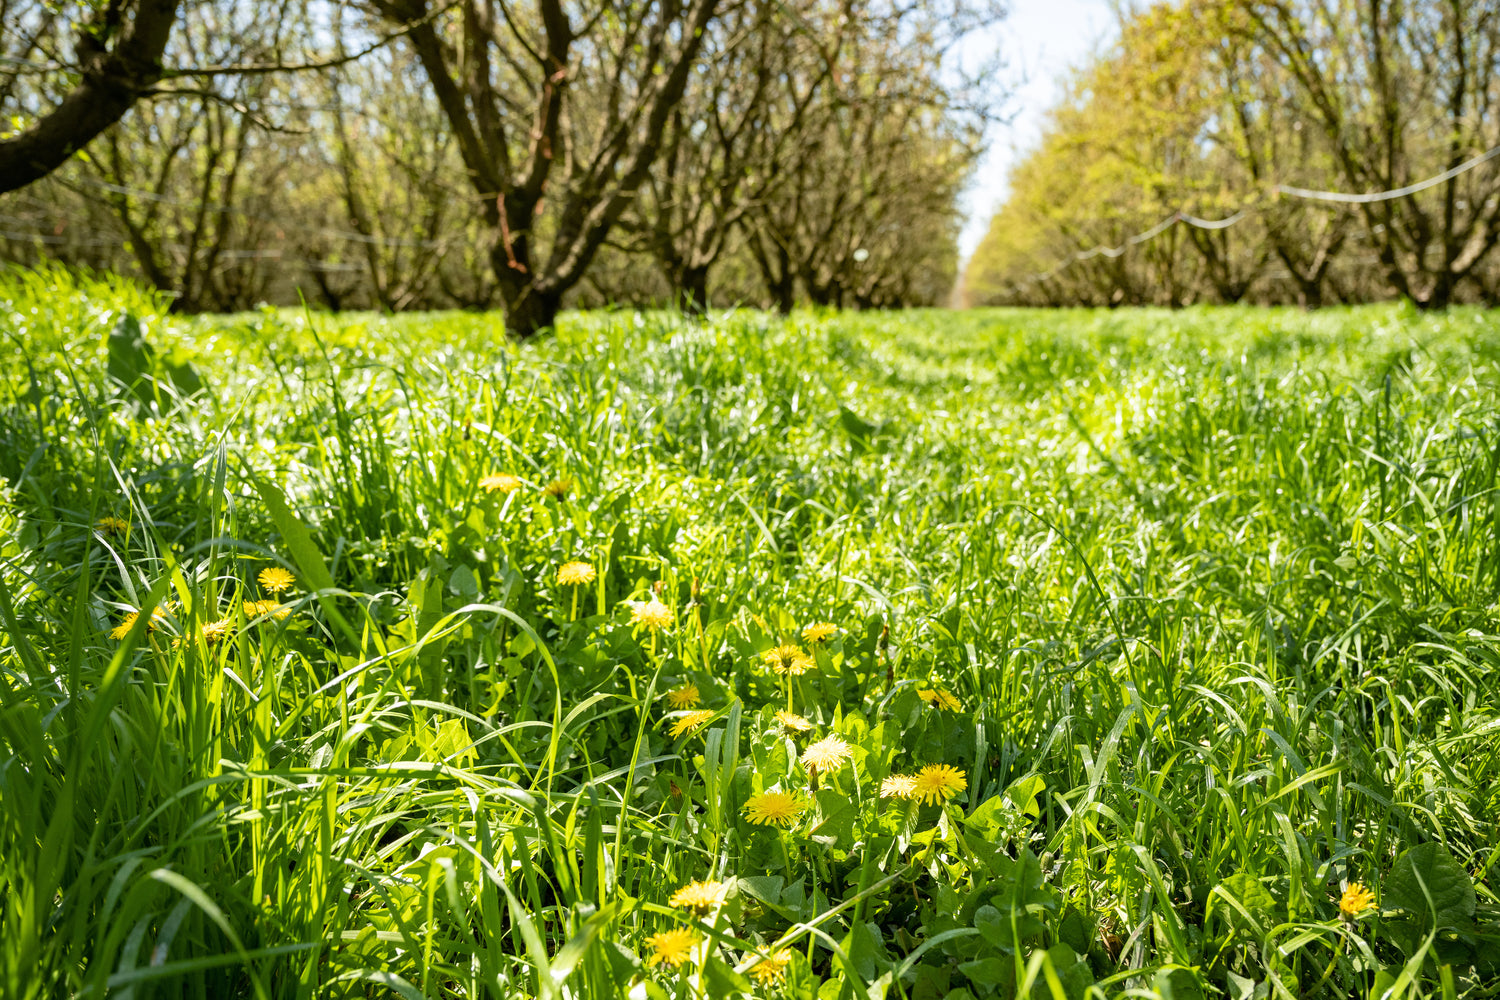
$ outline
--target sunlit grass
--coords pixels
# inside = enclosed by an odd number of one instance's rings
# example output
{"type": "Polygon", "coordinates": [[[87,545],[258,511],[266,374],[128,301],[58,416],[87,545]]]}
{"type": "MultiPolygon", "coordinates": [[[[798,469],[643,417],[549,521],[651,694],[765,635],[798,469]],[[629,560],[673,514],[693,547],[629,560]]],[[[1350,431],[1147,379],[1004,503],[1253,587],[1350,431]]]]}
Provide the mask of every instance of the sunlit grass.
{"type": "Polygon", "coordinates": [[[1489,313],[1416,314],[1389,307],[1312,314],[1254,311],[718,316],[707,324],[629,312],[570,315],[556,338],[518,350],[489,316],[328,317],[287,312],[175,321],[133,289],[8,274],[0,318],[22,361],[0,375],[0,994],[7,996],[853,996],[1490,996],[1500,971],[1494,884],[1500,571],[1500,341],[1489,313]],[[150,355],[105,340],[125,309],[142,318],[150,355]]]}

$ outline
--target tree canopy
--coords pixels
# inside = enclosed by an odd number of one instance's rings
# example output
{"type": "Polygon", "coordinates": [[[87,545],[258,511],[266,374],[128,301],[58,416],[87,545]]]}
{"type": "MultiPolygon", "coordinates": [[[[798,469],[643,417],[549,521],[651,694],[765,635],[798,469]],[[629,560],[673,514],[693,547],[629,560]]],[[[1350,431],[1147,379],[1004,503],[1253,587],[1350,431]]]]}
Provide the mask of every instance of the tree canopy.
{"type": "Polygon", "coordinates": [[[967,295],[975,302],[1123,304],[1256,301],[1318,303],[1405,297],[1427,308],[1467,300],[1496,301],[1500,277],[1493,250],[1500,233],[1500,161],[1483,162],[1409,196],[1333,201],[1317,192],[1372,194],[1396,191],[1455,170],[1500,145],[1500,10],[1485,0],[1438,0],[1311,3],[1298,0],[1173,0],[1126,17],[1117,46],[1075,75],[1068,98],[1052,115],[1044,140],[1013,173],[1010,197],[995,216],[967,274],[967,295]]]}
{"type": "Polygon", "coordinates": [[[648,303],[870,306],[938,302],[956,275],[957,198],[982,142],[991,95],[943,67],[953,41],[1003,12],[987,0],[959,0],[941,7],[912,0],[673,0],[667,3],[469,0],[217,0],[195,4],[4,2],[0,112],[22,127],[0,145],[0,179],[17,178],[1,206],[6,257],[22,263],[48,259],[131,274],[170,294],[179,310],[231,310],[306,297],[334,308],[504,307],[508,330],[520,337],[548,327],[565,304],[648,303]],[[108,120],[57,139],[71,101],[112,65],[100,52],[128,60],[136,75],[116,88],[108,120]],[[52,134],[49,156],[14,152],[36,146],[52,134]]]}

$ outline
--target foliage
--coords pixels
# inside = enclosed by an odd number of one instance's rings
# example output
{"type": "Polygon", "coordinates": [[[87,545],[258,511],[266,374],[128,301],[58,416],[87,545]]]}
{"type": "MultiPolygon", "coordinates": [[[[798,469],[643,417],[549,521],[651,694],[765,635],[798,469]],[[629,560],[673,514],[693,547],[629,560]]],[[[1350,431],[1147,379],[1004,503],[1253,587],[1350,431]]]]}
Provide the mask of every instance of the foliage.
{"type": "MultiPolygon", "coordinates": [[[[946,54],[966,30],[1001,16],[997,0],[961,0],[940,12],[914,0],[696,2],[688,4],[373,0],[369,2],[215,0],[178,6],[162,82],[120,122],[46,178],[7,196],[0,245],[14,263],[55,261],[130,275],[173,297],[176,312],[231,311],[306,301],[333,309],[485,308],[503,303],[514,334],[536,333],[564,304],[733,303],[852,305],[931,304],[947,295],[956,271],[958,198],[983,137],[991,96],[944,69],[946,54]]],[[[40,0],[15,0],[0,19],[0,115],[21,123],[73,82],[84,45],[67,26],[105,12],[40,0]]]]}
{"type": "Polygon", "coordinates": [[[1402,297],[1435,309],[1460,301],[1497,301],[1494,224],[1500,220],[1500,170],[1490,160],[1404,197],[1352,205],[1293,196],[1288,188],[1364,194],[1405,188],[1459,167],[1500,145],[1493,108],[1500,47],[1500,20],[1483,0],[1412,4],[1238,0],[1169,0],[1127,14],[1117,45],[1077,72],[1069,98],[1055,112],[1043,141],[1015,173],[1010,200],[998,211],[966,277],[969,298],[980,303],[1180,305],[1195,302],[1358,302],[1402,297]],[[1176,213],[1211,222],[1239,216],[1227,229],[1188,224],[1176,213]],[[1154,239],[1133,239],[1170,222],[1154,239]],[[1100,246],[1110,251],[1074,259],[1100,246]]]}
{"type": "Polygon", "coordinates": [[[6,995],[427,996],[1305,997],[1483,995],[1496,977],[1495,760],[1500,751],[1496,399],[1500,336],[1489,313],[1355,310],[812,315],[565,314],[556,337],[519,350],[489,314],[314,317],[278,311],[174,321],[138,292],[61,274],[5,274],[0,323],[27,363],[5,370],[0,433],[0,971],[6,995]],[[883,780],[933,764],[962,773],[930,802],[879,796],[883,780]],[[778,786],[802,806],[786,826],[752,824],[746,803],[778,786]],[[801,646],[813,663],[779,675],[765,654],[782,643],[801,646]],[[1343,917],[1340,892],[1361,880],[1378,905],[1343,917]],[[822,769],[809,775],[802,753],[830,735],[822,769]],[[801,630],[823,620],[839,627],[819,645],[801,630]]]}

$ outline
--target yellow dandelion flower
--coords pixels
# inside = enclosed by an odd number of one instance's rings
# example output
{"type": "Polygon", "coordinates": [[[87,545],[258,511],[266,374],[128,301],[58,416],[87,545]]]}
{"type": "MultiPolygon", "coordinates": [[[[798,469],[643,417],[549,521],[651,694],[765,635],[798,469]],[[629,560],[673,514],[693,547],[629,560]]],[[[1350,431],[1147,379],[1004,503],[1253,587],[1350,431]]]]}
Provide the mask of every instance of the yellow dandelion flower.
{"type": "Polygon", "coordinates": [[[675,720],[670,731],[673,739],[678,738],[700,726],[716,714],[715,710],[705,709],[688,713],[675,720]]]}
{"type": "Polygon", "coordinates": [[[652,954],[648,960],[650,964],[661,964],[675,967],[687,961],[693,948],[698,943],[699,937],[689,928],[675,928],[649,936],[645,942],[652,950],[652,954]]]}
{"type": "Polygon", "coordinates": [[[574,481],[569,477],[560,477],[548,483],[543,489],[543,493],[547,496],[560,500],[566,499],[574,490],[574,481]]]}
{"type": "Polygon", "coordinates": [[[665,697],[672,709],[680,710],[692,708],[700,703],[701,699],[699,691],[695,684],[688,683],[668,692],[665,697]]]}
{"type": "MultiPolygon", "coordinates": [[[[197,634],[203,641],[212,644],[233,635],[233,619],[225,618],[219,620],[202,624],[199,628],[197,634]]],[[[178,648],[186,640],[182,637],[173,640],[173,647],[178,648]]]]}
{"type": "Polygon", "coordinates": [[[919,688],[917,694],[920,699],[932,704],[937,708],[949,711],[962,711],[962,706],[959,700],[952,694],[942,689],[923,689],[919,688]]]}
{"type": "Polygon", "coordinates": [[[283,620],[290,615],[291,609],[282,605],[276,600],[243,601],[243,607],[246,617],[253,618],[269,615],[278,620],[283,620]]]}
{"type": "Polygon", "coordinates": [[[593,582],[596,577],[596,570],[591,564],[577,561],[565,563],[559,567],[557,574],[557,583],[564,586],[581,585],[593,582]]]}
{"type": "Polygon", "coordinates": [[[805,732],[813,729],[813,724],[802,716],[785,710],[778,710],[775,714],[776,721],[785,729],[791,732],[805,732]]]}
{"type": "Polygon", "coordinates": [[[200,635],[207,642],[216,642],[231,635],[233,631],[233,621],[227,617],[216,621],[203,624],[200,629],[200,635]]]}
{"type": "Polygon", "coordinates": [[[492,474],[479,479],[479,486],[490,493],[499,492],[503,494],[508,494],[517,490],[523,485],[521,480],[515,476],[507,474],[492,474]]]}
{"type": "Polygon", "coordinates": [[[1339,901],[1339,907],[1341,914],[1347,918],[1354,918],[1374,905],[1375,901],[1374,894],[1361,882],[1356,881],[1350,884],[1343,892],[1339,901]]]}
{"type": "MultiPolygon", "coordinates": [[[[123,639],[127,636],[139,617],[139,612],[133,611],[126,614],[121,623],[109,633],[111,638],[118,641],[123,639]]],[[[163,608],[155,608],[152,613],[151,619],[147,626],[147,632],[154,631],[160,621],[164,619],[166,614],[163,608]]]]}
{"type": "Polygon", "coordinates": [[[104,516],[95,523],[99,530],[109,535],[118,535],[127,533],[130,526],[127,521],[111,516],[104,516]]]}
{"type": "Polygon", "coordinates": [[[750,822],[762,825],[776,825],[788,827],[795,823],[804,808],[804,804],[793,794],[780,791],[767,791],[753,796],[746,802],[745,811],[746,817],[750,822]]]}
{"type": "Polygon", "coordinates": [[[916,788],[916,780],[913,776],[896,774],[886,777],[882,782],[879,793],[880,797],[912,798],[916,788]]]}
{"type": "MultiPolygon", "coordinates": [[[[117,626],[109,633],[111,638],[118,641],[124,639],[129,633],[131,629],[139,618],[139,612],[129,612],[118,626],[117,626]]],[[[151,625],[148,624],[147,631],[151,631],[151,625]]]]}
{"type": "Polygon", "coordinates": [[[913,788],[910,797],[927,804],[943,802],[967,788],[967,781],[963,771],[948,765],[927,765],[921,769],[913,779],[913,788]]]}
{"type": "Polygon", "coordinates": [[[830,622],[816,622],[805,627],[801,633],[804,641],[811,645],[819,644],[827,641],[839,631],[839,627],[830,622]]]}
{"type": "Polygon", "coordinates": [[[792,951],[788,949],[782,949],[767,957],[762,959],[749,970],[750,974],[760,985],[767,986],[782,980],[792,957],[792,951]]]}
{"type": "Polygon", "coordinates": [[[699,910],[706,910],[722,904],[729,889],[729,882],[708,881],[693,881],[677,890],[668,900],[670,906],[699,910]]]}
{"type": "Polygon", "coordinates": [[[801,756],[801,762],[806,768],[820,772],[826,772],[838,769],[842,762],[851,756],[851,745],[837,736],[831,735],[808,746],[801,756]]]}
{"type": "Polygon", "coordinates": [[[644,624],[654,631],[669,627],[672,623],[672,612],[670,608],[653,598],[649,601],[631,602],[631,625],[644,624]]]}
{"type": "Polygon", "coordinates": [[[283,568],[274,566],[263,569],[258,575],[257,579],[263,589],[274,595],[278,594],[294,586],[295,580],[291,573],[283,568]]]}
{"type": "Polygon", "coordinates": [[[777,675],[790,675],[795,676],[803,674],[816,664],[801,648],[791,644],[784,644],[776,647],[764,654],[764,661],[777,675]]]}

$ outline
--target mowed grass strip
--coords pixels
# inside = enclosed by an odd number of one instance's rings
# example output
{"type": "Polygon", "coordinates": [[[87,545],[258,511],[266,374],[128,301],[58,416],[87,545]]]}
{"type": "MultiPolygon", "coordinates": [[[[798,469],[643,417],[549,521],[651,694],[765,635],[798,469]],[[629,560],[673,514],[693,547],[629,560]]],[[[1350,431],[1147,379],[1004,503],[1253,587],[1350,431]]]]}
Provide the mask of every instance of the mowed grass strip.
{"type": "Polygon", "coordinates": [[[5,274],[0,321],[20,360],[0,376],[0,992],[7,996],[522,997],[1491,996],[1496,978],[1497,635],[1500,336],[1490,313],[1359,310],[718,315],[705,324],[632,311],[569,315],[555,338],[517,349],[491,315],[327,316],[277,312],[177,320],[134,288],[52,272],[5,274]]]}

